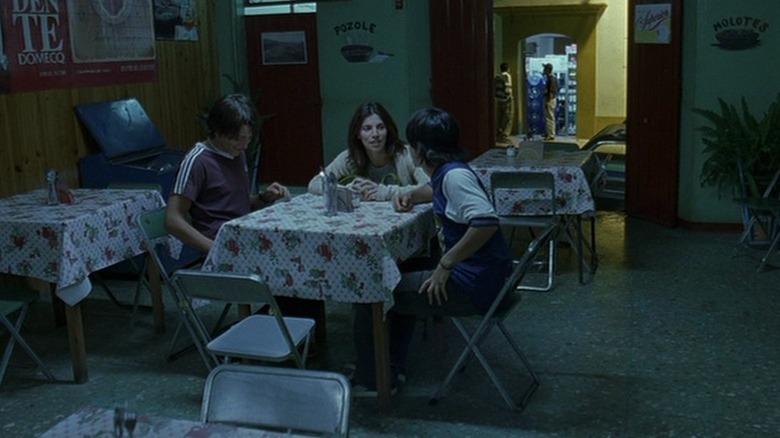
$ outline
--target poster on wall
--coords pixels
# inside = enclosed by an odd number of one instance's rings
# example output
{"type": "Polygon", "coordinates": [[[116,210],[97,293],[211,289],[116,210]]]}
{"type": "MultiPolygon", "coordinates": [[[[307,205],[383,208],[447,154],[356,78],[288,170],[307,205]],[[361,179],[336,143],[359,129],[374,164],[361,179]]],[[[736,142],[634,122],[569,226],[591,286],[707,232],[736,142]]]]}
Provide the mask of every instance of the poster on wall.
{"type": "Polygon", "coordinates": [[[634,42],[638,44],[667,44],[671,42],[671,4],[643,4],[635,6],[634,38],[634,42]]]}
{"type": "Polygon", "coordinates": [[[192,41],[198,41],[198,29],[196,25],[196,12],[194,0],[154,0],[154,27],[156,39],[161,40],[192,41]]]}
{"type": "Polygon", "coordinates": [[[0,10],[1,51],[0,60],[3,75],[0,79],[0,92],[10,93],[74,87],[112,85],[156,80],[157,71],[156,54],[151,0],[48,0],[44,1],[15,0],[3,1],[0,10]]]}
{"type": "Polygon", "coordinates": [[[307,56],[306,35],[304,31],[293,31],[291,32],[263,32],[261,37],[262,55],[262,61],[263,65],[307,64],[307,56]]]}

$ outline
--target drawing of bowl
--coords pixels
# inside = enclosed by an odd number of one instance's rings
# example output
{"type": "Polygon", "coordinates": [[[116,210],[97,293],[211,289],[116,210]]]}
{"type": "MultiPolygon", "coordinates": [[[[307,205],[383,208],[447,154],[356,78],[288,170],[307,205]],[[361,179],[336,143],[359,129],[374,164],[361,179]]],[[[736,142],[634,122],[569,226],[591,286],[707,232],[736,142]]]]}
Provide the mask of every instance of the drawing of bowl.
{"type": "Polygon", "coordinates": [[[745,49],[756,46],[758,43],[759,34],[753,30],[747,29],[726,29],[716,34],[715,36],[721,47],[728,49],[745,49]]]}
{"type": "Polygon", "coordinates": [[[354,63],[361,62],[365,62],[369,60],[372,55],[374,51],[372,46],[356,44],[352,44],[341,47],[341,52],[344,58],[349,62],[354,63]]]}

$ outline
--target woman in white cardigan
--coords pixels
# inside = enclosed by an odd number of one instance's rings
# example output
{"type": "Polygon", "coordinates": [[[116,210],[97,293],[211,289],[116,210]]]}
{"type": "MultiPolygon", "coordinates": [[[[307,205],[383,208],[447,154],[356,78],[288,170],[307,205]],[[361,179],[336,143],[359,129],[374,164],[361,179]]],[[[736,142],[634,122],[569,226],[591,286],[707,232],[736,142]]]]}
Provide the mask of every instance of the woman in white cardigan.
{"type": "MultiPolygon", "coordinates": [[[[429,178],[422,169],[414,164],[411,149],[399,138],[396,124],[385,108],[378,103],[368,102],[360,105],[356,110],[349,125],[348,138],[348,149],[342,152],[326,167],[325,172],[334,174],[341,184],[359,192],[363,201],[383,201],[390,200],[395,196],[415,189],[429,182],[429,178]]],[[[323,190],[322,174],[318,174],[308,183],[309,193],[321,194],[323,190]]]]}

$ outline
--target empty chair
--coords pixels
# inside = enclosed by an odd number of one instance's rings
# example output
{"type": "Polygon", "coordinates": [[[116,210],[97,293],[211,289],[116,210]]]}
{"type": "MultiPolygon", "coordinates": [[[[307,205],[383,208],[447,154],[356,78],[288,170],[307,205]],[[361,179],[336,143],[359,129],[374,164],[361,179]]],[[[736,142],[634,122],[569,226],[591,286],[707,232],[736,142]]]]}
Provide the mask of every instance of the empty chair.
{"type": "Polygon", "coordinates": [[[231,274],[190,270],[177,270],[172,279],[173,282],[189,303],[194,298],[238,304],[255,304],[269,307],[269,314],[257,314],[251,315],[234,324],[225,332],[213,338],[205,331],[204,326],[198,315],[190,306],[188,310],[194,327],[198,332],[198,339],[202,341],[206,350],[213,355],[229,358],[239,358],[273,362],[293,360],[299,368],[304,368],[310,342],[311,333],[315,324],[314,319],[283,316],[267,284],[254,274],[231,274]]]}
{"type": "MultiPolygon", "coordinates": [[[[559,222],[559,217],[556,212],[555,189],[555,182],[553,174],[549,172],[509,171],[507,172],[495,172],[491,174],[491,196],[502,226],[513,227],[510,237],[514,236],[514,227],[526,227],[533,229],[544,229],[559,222]]],[[[556,242],[551,240],[548,245],[547,276],[546,284],[542,286],[520,285],[521,289],[541,291],[550,291],[554,286],[554,282],[556,255],[556,242]]]]}
{"type": "Polygon", "coordinates": [[[531,396],[540,385],[539,379],[522,351],[503,323],[510,317],[520,302],[520,293],[517,287],[532,264],[537,252],[550,241],[554,241],[560,231],[560,224],[551,224],[531,242],[487,312],[469,317],[450,317],[453,323],[466,342],[464,349],[444,380],[430,400],[431,405],[435,406],[457,372],[464,372],[467,359],[472,355],[476,357],[507,404],[511,409],[521,411],[526,405],[531,396]],[[493,328],[497,328],[511,348],[519,362],[511,361],[515,365],[523,365],[531,380],[518,401],[514,400],[509,393],[481,350],[481,346],[491,333],[493,328]],[[466,319],[473,319],[477,321],[476,326],[472,331],[467,330],[466,319]],[[506,296],[511,296],[510,304],[499,310],[500,305],[506,296]]]}
{"type": "Polygon", "coordinates": [[[748,188],[749,182],[742,162],[740,159],[737,164],[740,184],[740,196],[734,199],[735,203],[741,207],[743,211],[744,230],[740,237],[734,250],[735,256],[744,246],[766,246],[767,248],[756,271],[758,273],[765,270],[769,258],[778,247],[780,243],[780,191],[777,186],[780,179],[780,170],[776,171],[760,198],[750,197],[748,188]],[[756,239],[754,235],[762,235],[763,239],[756,239]]]}
{"type": "Polygon", "coordinates": [[[25,320],[31,303],[37,299],[38,294],[33,291],[21,288],[13,288],[9,286],[0,286],[0,323],[10,335],[0,365],[0,385],[2,383],[12,355],[14,347],[17,343],[24,349],[28,356],[32,359],[48,380],[54,380],[54,377],[47,367],[20,334],[21,329],[25,320]],[[16,319],[12,323],[14,315],[16,315],[16,319]]]}
{"type": "Polygon", "coordinates": [[[312,434],[348,436],[351,395],[351,385],[344,375],[332,372],[251,365],[220,365],[211,372],[206,380],[201,411],[201,421],[208,423],[226,423],[247,427],[254,427],[312,434]]]}

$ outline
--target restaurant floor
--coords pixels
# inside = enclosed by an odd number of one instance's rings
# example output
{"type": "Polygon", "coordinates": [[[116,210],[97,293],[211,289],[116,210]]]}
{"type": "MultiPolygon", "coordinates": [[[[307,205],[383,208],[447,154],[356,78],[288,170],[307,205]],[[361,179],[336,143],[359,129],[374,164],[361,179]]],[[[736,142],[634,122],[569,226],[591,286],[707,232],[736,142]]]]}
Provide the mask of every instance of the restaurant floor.
{"type": "MultiPolygon", "coordinates": [[[[546,293],[528,292],[509,325],[539,375],[542,384],[522,413],[510,411],[475,360],[456,378],[448,394],[434,407],[427,401],[462,349],[462,342],[449,321],[421,323],[410,353],[407,381],[384,412],[375,399],[355,398],[351,415],[351,433],[357,437],[691,437],[780,436],[780,269],[756,274],[759,251],[733,259],[732,250],[737,234],[671,229],[626,216],[620,211],[599,211],[597,222],[600,263],[595,277],[585,286],[578,283],[575,259],[568,247],[561,247],[556,289],[546,293]]],[[[34,307],[24,334],[61,381],[46,382],[19,348],[0,390],[0,437],[35,437],[83,405],[108,407],[128,401],[142,411],[169,417],[197,420],[206,370],[192,351],[171,362],[165,360],[176,317],[171,302],[167,307],[168,332],[156,335],[148,311],[142,312],[131,325],[129,312],[114,305],[97,290],[83,304],[90,382],[73,384],[65,328],[53,326],[52,307],[45,296],[34,307]]],[[[328,348],[311,361],[310,368],[340,370],[353,358],[349,304],[327,303],[328,348]]],[[[512,361],[502,344],[489,341],[484,351],[513,389],[528,381],[524,375],[508,375],[512,361]]],[[[122,299],[131,299],[133,287],[129,281],[114,278],[108,282],[122,299]]]]}

